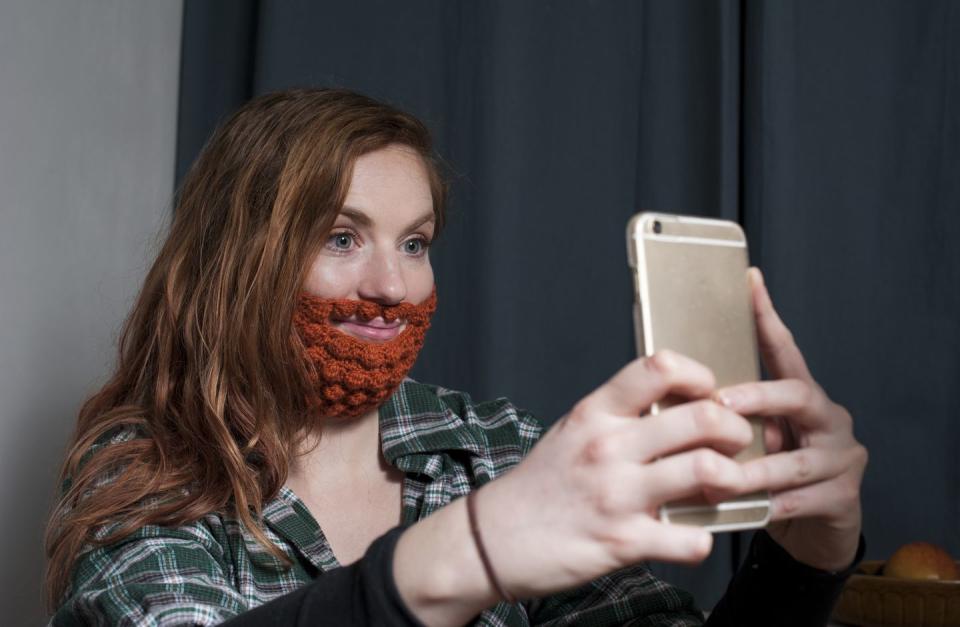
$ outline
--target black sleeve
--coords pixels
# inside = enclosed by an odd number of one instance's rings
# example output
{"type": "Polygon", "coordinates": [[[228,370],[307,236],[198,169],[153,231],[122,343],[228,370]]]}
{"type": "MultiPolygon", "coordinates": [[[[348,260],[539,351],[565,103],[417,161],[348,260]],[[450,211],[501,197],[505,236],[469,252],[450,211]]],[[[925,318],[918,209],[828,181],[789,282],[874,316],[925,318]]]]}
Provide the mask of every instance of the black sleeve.
{"type": "Polygon", "coordinates": [[[424,627],[411,613],[401,599],[393,578],[392,565],[395,545],[405,527],[398,526],[377,539],[358,562],[320,575],[312,582],[299,589],[237,616],[222,624],[228,627],[301,627],[327,624],[334,625],[382,626],[399,627],[424,627]]]}
{"type": "Polygon", "coordinates": [[[706,624],[709,627],[733,627],[770,626],[772,619],[781,627],[809,627],[826,625],[845,582],[863,558],[865,550],[865,539],[860,536],[858,549],[853,563],[844,571],[833,573],[817,569],[798,562],[763,530],[754,535],[746,560],[731,581],[724,596],[712,611],[706,624]]]}

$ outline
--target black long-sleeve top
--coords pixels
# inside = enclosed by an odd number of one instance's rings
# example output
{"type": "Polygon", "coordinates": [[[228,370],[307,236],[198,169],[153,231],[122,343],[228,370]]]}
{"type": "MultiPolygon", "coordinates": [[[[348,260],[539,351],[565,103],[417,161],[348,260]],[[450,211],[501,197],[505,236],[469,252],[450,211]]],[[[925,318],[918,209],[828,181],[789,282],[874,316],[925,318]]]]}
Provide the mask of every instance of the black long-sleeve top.
{"type": "MultiPolygon", "coordinates": [[[[410,627],[421,627],[422,623],[409,611],[399,594],[392,572],[393,553],[398,539],[404,527],[398,526],[376,540],[358,562],[323,575],[313,583],[225,622],[226,627],[303,627],[329,624],[410,627]]],[[[855,561],[841,573],[828,573],[797,562],[765,532],[761,531],[754,535],[747,558],[729,585],[726,593],[707,619],[707,627],[745,627],[758,626],[807,627],[825,625],[847,578],[863,558],[865,543],[862,535],[855,561]]]]}

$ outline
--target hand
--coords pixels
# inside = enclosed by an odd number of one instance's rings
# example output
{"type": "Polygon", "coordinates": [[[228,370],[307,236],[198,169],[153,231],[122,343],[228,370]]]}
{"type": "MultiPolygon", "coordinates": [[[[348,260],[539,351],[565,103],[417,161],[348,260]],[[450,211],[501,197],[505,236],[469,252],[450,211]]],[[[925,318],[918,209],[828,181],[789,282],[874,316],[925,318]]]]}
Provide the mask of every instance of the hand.
{"type": "Polygon", "coordinates": [[[742,415],[757,415],[771,417],[765,426],[766,457],[744,463],[744,470],[752,487],[772,490],[770,536],[798,561],[828,571],[847,569],[855,557],[862,523],[860,487],[868,456],[866,448],[854,438],[851,415],[841,406],[831,401],[812,377],[790,332],[775,311],[759,270],[751,268],[750,277],[760,352],[765,366],[775,380],[734,386],[718,391],[718,397],[726,406],[742,415]]]}
{"type": "Polygon", "coordinates": [[[519,598],[539,596],[578,585],[602,575],[647,559],[694,563],[706,557],[712,545],[711,535],[698,527],[660,523],[657,510],[662,503],[713,490],[747,491],[742,466],[729,457],[745,447],[753,437],[747,419],[709,399],[716,383],[709,369],[690,359],[667,351],[632,362],[602,386],[582,400],[545,435],[523,462],[499,480],[482,487],[476,496],[479,523],[495,572],[505,588],[519,598]],[[694,400],[645,418],[639,416],[670,393],[694,400]]]}
{"type": "MultiPolygon", "coordinates": [[[[659,522],[660,504],[710,492],[746,493],[750,489],[742,465],[730,458],[750,443],[754,432],[746,418],[712,400],[716,381],[707,367],[678,354],[662,350],[650,358],[636,359],[580,402],[542,437],[525,459],[506,474],[475,492],[478,526],[495,574],[504,589],[517,598],[531,598],[569,589],[611,572],[650,559],[694,563],[706,558],[712,548],[712,536],[702,528],[659,522]],[[693,400],[645,418],[639,417],[668,394],[693,400]]],[[[461,625],[500,599],[485,571],[468,524],[465,499],[459,499],[404,531],[394,552],[394,577],[403,602],[422,623],[433,626],[461,625]]]]}

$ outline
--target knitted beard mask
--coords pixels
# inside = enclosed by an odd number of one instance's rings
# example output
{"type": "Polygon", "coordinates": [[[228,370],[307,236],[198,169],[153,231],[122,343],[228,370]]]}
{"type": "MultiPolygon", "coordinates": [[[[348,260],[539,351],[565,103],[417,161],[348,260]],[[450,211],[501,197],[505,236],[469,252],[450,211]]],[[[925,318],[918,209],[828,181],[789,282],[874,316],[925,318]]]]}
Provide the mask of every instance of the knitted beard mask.
{"type": "Polygon", "coordinates": [[[307,399],[308,408],[315,416],[351,418],[359,416],[377,407],[394,392],[412,367],[422,346],[436,306],[436,288],[430,296],[419,305],[403,302],[397,305],[385,306],[369,301],[346,299],[325,299],[302,293],[294,314],[293,323],[302,340],[310,367],[311,392],[307,399]],[[355,320],[368,321],[380,316],[387,324],[399,319],[407,323],[398,337],[385,341],[359,339],[340,330],[332,324],[355,316],[355,320]]]}

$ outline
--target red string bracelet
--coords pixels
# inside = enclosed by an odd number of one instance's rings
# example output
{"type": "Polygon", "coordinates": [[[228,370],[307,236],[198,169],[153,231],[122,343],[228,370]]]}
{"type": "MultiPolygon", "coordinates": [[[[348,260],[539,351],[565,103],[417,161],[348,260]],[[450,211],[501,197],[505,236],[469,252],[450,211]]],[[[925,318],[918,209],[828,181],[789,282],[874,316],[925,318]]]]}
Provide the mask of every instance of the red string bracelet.
{"type": "Polygon", "coordinates": [[[474,500],[475,492],[470,492],[466,498],[466,504],[472,536],[476,546],[488,578],[498,595],[509,604],[514,604],[518,601],[503,588],[495,574],[492,565],[481,538],[478,527],[476,513],[476,506],[474,500]]]}

